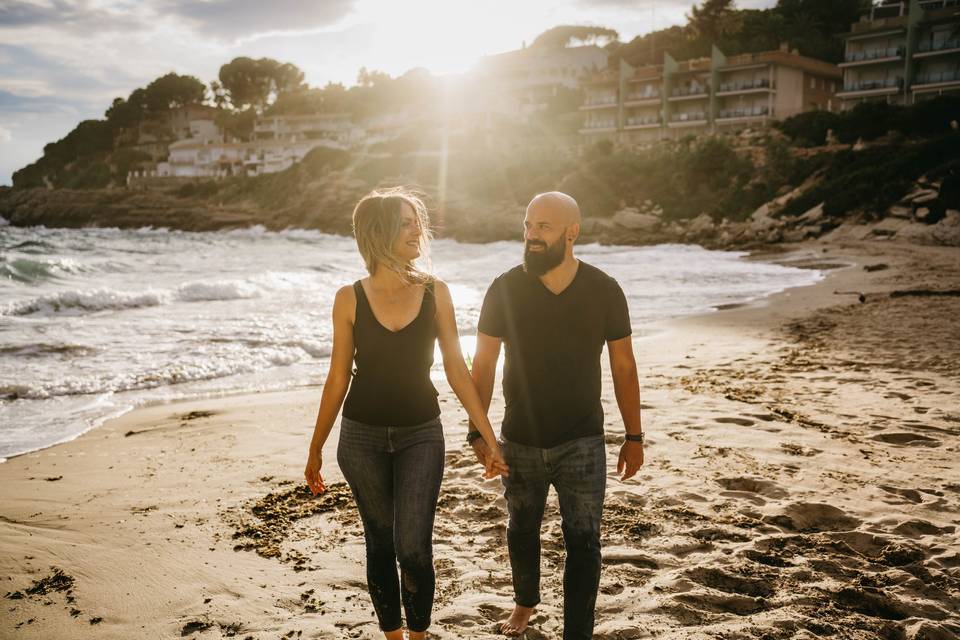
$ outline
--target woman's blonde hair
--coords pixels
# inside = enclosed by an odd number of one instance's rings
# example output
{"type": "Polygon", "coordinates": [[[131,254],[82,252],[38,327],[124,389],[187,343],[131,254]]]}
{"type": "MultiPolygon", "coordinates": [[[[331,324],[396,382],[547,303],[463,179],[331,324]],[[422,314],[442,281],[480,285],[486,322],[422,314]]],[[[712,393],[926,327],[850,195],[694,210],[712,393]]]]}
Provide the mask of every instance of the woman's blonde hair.
{"type": "Polygon", "coordinates": [[[432,237],[427,209],[421,198],[414,192],[404,187],[375,190],[362,198],[357,204],[352,214],[353,230],[358,249],[371,276],[381,266],[397,273],[407,282],[421,284],[431,281],[433,277],[428,271],[420,268],[411,261],[404,261],[396,256],[393,247],[401,231],[403,203],[409,205],[415,214],[420,230],[419,243],[420,257],[429,266],[429,242],[432,237]]]}

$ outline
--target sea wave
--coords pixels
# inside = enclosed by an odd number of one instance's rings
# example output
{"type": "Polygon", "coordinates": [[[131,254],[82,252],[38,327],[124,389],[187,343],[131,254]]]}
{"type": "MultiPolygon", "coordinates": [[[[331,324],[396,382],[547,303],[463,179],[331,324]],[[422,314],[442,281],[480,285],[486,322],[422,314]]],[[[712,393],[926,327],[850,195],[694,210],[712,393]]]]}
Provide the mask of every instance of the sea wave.
{"type": "Polygon", "coordinates": [[[33,259],[29,258],[17,258],[9,259],[0,255],[0,277],[14,280],[21,283],[30,284],[51,280],[91,270],[90,268],[70,258],[33,259]]]}
{"type": "Polygon", "coordinates": [[[12,303],[0,308],[0,315],[13,316],[23,316],[36,314],[51,315],[55,314],[80,315],[93,312],[158,306],[178,302],[195,302],[233,300],[259,297],[261,288],[249,281],[197,281],[183,284],[173,290],[149,289],[135,292],[103,288],[62,291],[12,303]]]}
{"type": "Polygon", "coordinates": [[[0,384],[0,400],[43,400],[57,397],[144,390],[229,377],[240,374],[256,373],[278,367],[288,366],[305,360],[304,353],[316,358],[325,350],[323,345],[297,341],[277,346],[250,350],[243,358],[214,357],[181,362],[170,362],[150,369],[111,375],[67,375],[48,380],[33,380],[20,383],[0,384]]]}

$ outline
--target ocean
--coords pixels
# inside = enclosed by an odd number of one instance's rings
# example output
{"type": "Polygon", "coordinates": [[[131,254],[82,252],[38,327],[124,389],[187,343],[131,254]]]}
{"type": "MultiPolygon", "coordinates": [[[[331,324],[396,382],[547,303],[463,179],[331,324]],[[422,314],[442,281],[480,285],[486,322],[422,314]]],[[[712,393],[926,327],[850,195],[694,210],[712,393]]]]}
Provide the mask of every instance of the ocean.
{"type": "MultiPolygon", "coordinates": [[[[261,228],[203,233],[147,229],[55,229],[2,226],[0,230],[0,460],[69,440],[111,418],[143,404],[247,391],[283,389],[321,383],[325,374],[332,340],[330,310],[336,289],[366,275],[353,239],[305,230],[270,232],[261,228]]],[[[786,288],[810,284],[823,277],[820,272],[742,259],[745,252],[710,251],[694,245],[608,246],[578,245],[577,256],[616,277],[627,294],[635,336],[648,335],[656,322],[761,298],[786,288]]],[[[471,356],[483,292],[495,276],[522,261],[522,242],[466,244],[444,239],[432,243],[432,270],[451,286],[465,355],[471,356]]],[[[435,376],[443,377],[438,355],[435,376]]]]}

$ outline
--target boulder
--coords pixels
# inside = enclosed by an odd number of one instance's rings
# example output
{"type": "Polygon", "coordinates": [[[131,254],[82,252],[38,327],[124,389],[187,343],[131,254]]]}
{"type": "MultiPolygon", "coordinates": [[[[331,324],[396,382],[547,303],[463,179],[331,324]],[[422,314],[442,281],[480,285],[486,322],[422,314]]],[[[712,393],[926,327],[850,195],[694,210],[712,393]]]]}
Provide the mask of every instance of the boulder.
{"type": "Polygon", "coordinates": [[[927,205],[937,200],[939,197],[938,191],[931,189],[925,189],[914,193],[912,198],[908,201],[915,206],[920,206],[927,205]]]}
{"type": "Polygon", "coordinates": [[[702,213],[693,219],[690,223],[688,230],[691,234],[698,235],[708,233],[714,230],[715,226],[713,219],[707,213],[702,213]]]}
{"type": "Polygon", "coordinates": [[[617,212],[612,218],[613,223],[622,227],[633,230],[648,230],[653,228],[660,224],[660,219],[655,215],[641,213],[637,210],[633,208],[626,208],[617,212]]]}
{"type": "Polygon", "coordinates": [[[800,221],[807,224],[819,221],[824,217],[824,203],[821,203],[808,210],[798,217],[798,221],[800,221]]]}
{"type": "Polygon", "coordinates": [[[920,207],[915,210],[914,217],[916,220],[925,224],[935,224],[944,218],[946,214],[946,209],[937,202],[933,202],[928,206],[920,207]]]}
{"type": "Polygon", "coordinates": [[[911,219],[913,216],[913,212],[911,208],[905,206],[899,205],[892,205],[888,211],[888,215],[893,217],[907,219],[911,219]]]}

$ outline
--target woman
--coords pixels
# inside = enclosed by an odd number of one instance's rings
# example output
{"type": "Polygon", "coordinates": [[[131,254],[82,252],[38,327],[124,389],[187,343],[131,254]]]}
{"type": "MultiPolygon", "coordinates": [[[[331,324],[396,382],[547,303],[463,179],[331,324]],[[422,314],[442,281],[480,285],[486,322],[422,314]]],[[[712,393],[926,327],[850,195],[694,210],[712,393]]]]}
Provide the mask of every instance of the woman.
{"type": "Polygon", "coordinates": [[[343,403],[343,412],[337,460],[355,498],[365,531],[368,588],[381,628],[388,640],[402,640],[401,601],[410,639],[424,638],[430,619],[435,583],[432,553],[432,530],[444,463],[444,443],[436,391],[430,379],[435,340],[439,339],[447,380],[493,453],[483,477],[491,478],[507,471],[496,439],[462,356],[452,301],[447,285],[417,268],[413,262],[426,252],[429,236],[427,210],[420,199],[404,189],[373,192],[359,201],[353,213],[354,236],[370,276],[338,290],[333,307],[334,340],[329,372],[325,382],[305,473],[307,482],[314,495],[325,490],[321,474],[322,448],[343,403]],[[398,581],[396,566],[399,561],[401,577],[398,581]]]}

